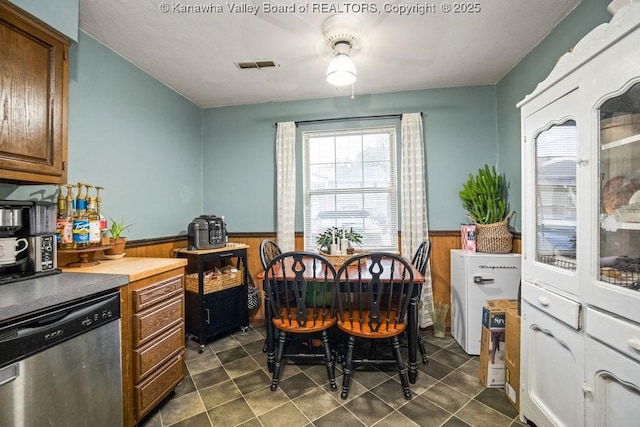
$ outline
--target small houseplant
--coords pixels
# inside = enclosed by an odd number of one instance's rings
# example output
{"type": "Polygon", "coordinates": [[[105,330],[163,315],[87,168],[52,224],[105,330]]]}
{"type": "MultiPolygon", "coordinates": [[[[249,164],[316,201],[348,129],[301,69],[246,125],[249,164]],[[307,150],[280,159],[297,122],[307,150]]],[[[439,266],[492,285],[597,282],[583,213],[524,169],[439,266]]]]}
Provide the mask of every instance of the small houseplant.
{"type": "Polygon", "coordinates": [[[480,168],[476,175],[470,174],[459,193],[463,206],[467,210],[469,218],[476,224],[476,247],[479,252],[496,253],[504,253],[511,252],[513,235],[508,229],[508,222],[513,213],[508,211],[505,182],[503,176],[497,173],[495,166],[490,167],[485,164],[484,168],[480,168]]]}
{"type": "Polygon", "coordinates": [[[319,248],[322,252],[329,253],[331,244],[334,243],[334,239],[341,239],[346,238],[349,242],[349,248],[348,253],[353,253],[353,249],[352,244],[356,244],[360,245],[362,241],[362,235],[355,231],[351,228],[347,229],[340,229],[336,227],[330,227],[321,234],[318,237],[316,242],[319,248]]]}
{"type": "Polygon", "coordinates": [[[110,247],[104,251],[105,255],[116,256],[124,254],[125,245],[126,245],[127,238],[122,236],[122,233],[130,228],[132,224],[125,225],[123,217],[119,222],[110,217],[111,225],[108,230],[110,237],[110,247]]]}

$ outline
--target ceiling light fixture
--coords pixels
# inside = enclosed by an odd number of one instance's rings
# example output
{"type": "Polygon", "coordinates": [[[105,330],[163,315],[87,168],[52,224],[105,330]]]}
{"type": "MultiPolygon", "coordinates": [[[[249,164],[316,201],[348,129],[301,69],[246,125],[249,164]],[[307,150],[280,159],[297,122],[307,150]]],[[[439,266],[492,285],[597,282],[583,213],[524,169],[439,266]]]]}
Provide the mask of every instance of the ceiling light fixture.
{"type": "Polygon", "coordinates": [[[331,61],[327,69],[326,76],[327,82],[336,86],[343,86],[353,84],[357,77],[357,71],[355,65],[351,59],[350,54],[352,43],[347,40],[337,40],[332,46],[335,56],[331,61]]]}

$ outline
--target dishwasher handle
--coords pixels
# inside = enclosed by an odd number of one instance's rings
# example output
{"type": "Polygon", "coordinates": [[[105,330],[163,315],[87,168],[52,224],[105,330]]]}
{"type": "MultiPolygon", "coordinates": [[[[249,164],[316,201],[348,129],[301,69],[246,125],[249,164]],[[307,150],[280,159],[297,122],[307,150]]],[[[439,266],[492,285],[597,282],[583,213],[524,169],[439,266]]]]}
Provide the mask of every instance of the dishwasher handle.
{"type": "Polygon", "coordinates": [[[474,275],[473,278],[474,284],[478,284],[481,285],[489,283],[493,283],[495,279],[493,278],[485,278],[479,275],[474,275]]]}

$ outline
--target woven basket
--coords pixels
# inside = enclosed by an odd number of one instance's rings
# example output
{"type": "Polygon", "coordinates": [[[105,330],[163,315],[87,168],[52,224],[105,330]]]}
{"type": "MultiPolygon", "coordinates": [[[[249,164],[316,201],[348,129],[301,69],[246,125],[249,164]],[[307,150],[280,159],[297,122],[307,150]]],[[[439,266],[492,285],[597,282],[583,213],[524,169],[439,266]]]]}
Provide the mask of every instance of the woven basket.
{"type": "Polygon", "coordinates": [[[505,219],[499,222],[488,224],[482,224],[476,223],[476,248],[477,252],[488,253],[509,253],[512,251],[513,235],[508,228],[508,224],[510,217],[515,213],[512,210],[506,217],[505,219]]]}
{"type": "MultiPolygon", "coordinates": [[[[343,263],[349,259],[354,256],[362,252],[360,251],[356,251],[352,254],[342,255],[331,255],[323,251],[319,251],[319,254],[326,258],[333,266],[337,269],[342,266],[343,263]]],[[[360,264],[364,262],[364,260],[360,260],[360,264]]]]}
{"type": "MultiPolygon", "coordinates": [[[[241,285],[243,284],[243,271],[241,269],[234,273],[228,271],[220,273],[206,272],[204,275],[204,294],[214,293],[219,291],[241,285]]],[[[198,293],[198,274],[196,273],[186,275],[186,290],[194,293],[198,293]]]]}

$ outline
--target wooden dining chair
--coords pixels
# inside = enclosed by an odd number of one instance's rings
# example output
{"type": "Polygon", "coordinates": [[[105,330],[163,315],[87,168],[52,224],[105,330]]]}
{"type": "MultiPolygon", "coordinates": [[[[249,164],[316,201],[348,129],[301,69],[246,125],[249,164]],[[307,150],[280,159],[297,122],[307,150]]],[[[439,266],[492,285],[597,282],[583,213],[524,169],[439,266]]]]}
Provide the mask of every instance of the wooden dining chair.
{"type": "Polygon", "coordinates": [[[407,370],[402,359],[399,336],[409,327],[407,313],[414,292],[413,271],[408,261],[395,254],[379,252],[358,254],[346,261],[337,272],[336,287],[337,326],[347,339],[347,347],[343,358],[343,381],[341,398],[347,400],[351,376],[355,366],[369,364],[382,365],[395,364],[399,373],[404,396],[411,400],[407,370]],[[363,357],[354,356],[355,352],[356,338],[364,340],[390,340],[393,357],[382,353],[370,354],[363,357]]]}
{"type": "Polygon", "coordinates": [[[267,268],[267,266],[271,260],[282,253],[282,251],[275,241],[268,239],[263,239],[260,244],[260,258],[263,270],[267,268]]]}
{"type": "Polygon", "coordinates": [[[298,251],[300,252],[288,252],[278,255],[267,265],[264,275],[265,299],[269,303],[268,315],[274,330],[273,334],[268,333],[274,341],[268,347],[267,356],[268,364],[273,359],[271,390],[276,390],[278,386],[283,360],[301,360],[307,362],[321,361],[326,367],[330,388],[336,391],[335,370],[328,330],[336,324],[336,318],[333,307],[335,291],[335,268],[327,259],[316,253],[298,251]],[[320,336],[320,349],[315,349],[309,337],[320,336]],[[275,332],[277,332],[278,343],[275,351],[275,332]]]}
{"type": "MultiPolygon", "coordinates": [[[[263,239],[260,244],[259,250],[261,263],[264,271],[272,259],[281,254],[282,251],[276,242],[272,240],[268,239],[263,239]]],[[[263,347],[263,352],[266,353],[267,351],[267,343],[266,338],[263,347]]],[[[265,318],[265,324],[270,320],[265,318]]]]}
{"type": "MultiPolygon", "coordinates": [[[[412,264],[424,277],[430,256],[431,245],[429,240],[425,240],[418,247],[412,259],[412,264]]],[[[423,364],[427,364],[427,358],[426,349],[424,344],[422,335],[419,329],[419,322],[416,318],[416,324],[418,328],[417,334],[418,340],[418,347],[421,353],[423,364]]],[[[420,304],[421,298],[422,286],[419,287],[418,294],[418,301],[420,304]]],[[[419,310],[416,310],[416,315],[419,316],[419,310]]]]}

